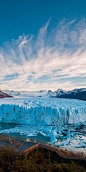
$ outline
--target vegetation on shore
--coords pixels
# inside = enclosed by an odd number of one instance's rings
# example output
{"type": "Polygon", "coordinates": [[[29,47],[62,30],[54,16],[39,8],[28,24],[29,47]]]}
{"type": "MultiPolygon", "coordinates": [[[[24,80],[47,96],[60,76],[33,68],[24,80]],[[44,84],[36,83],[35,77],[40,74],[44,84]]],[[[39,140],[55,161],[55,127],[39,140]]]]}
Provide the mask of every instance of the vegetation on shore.
{"type": "Polygon", "coordinates": [[[7,147],[3,148],[0,148],[0,172],[86,172],[86,161],[76,161],[63,159],[58,156],[55,152],[52,152],[48,150],[40,148],[39,149],[34,151],[30,154],[27,156],[24,154],[20,156],[15,152],[13,148],[7,147]]]}

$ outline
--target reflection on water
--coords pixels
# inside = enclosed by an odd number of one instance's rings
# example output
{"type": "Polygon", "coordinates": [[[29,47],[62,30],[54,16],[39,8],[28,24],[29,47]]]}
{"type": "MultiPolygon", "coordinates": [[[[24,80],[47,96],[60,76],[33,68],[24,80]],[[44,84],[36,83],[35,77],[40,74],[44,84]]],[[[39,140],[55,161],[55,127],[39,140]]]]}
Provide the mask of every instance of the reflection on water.
{"type": "Polygon", "coordinates": [[[39,134],[36,135],[38,136],[32,136],[28,138],[41,140],[45,142],[49,142],[50,141],[50,137],[46,137],[39,134]]]}
{"type": "Polygon", "coordinates": [[[0,122],[0,130],[8,129],[13,128],[16,126],[18,125],[16,124],[15,124],[11,123],[13,124],[0,122]]]}

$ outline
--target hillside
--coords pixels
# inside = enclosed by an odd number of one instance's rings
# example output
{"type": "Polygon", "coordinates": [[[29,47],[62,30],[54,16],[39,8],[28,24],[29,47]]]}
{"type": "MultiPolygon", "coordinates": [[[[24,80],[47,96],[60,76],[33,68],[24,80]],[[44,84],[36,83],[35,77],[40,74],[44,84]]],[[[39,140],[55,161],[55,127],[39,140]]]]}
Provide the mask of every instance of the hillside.
{"type": "Polygon", "coordinates": [[[56,93],[56,97],[61,98],[65,98],[74,99],[85,100],[86,102],[86,89],[84,88],[80,88],[82,89],[75,89],[71,91],[66,91],[66,92],[62,90],[61,89],[60,94],[56,93]]]}
{"type": "Polygon", "coordinates": [[[4,93],[1,89],[0,92],[0,98],[2,98],[13,97],[11,96],[6,93],[4,93]]]}

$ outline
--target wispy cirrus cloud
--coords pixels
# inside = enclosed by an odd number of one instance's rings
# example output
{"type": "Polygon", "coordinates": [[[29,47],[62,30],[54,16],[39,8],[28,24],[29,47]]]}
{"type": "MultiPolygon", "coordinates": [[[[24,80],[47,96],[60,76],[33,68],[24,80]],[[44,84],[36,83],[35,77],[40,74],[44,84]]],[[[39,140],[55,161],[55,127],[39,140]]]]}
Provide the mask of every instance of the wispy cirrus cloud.
{"type": "Polygon", "coordinates": [[[38,34],[36,37],[33,35],[25,35],[19,36],[18,40],[13,40],[10,42],[6,42],[3,47],[0,47],[0,85],[1,89],[6,89],[27,90],[50,89],[56,90],[57,88],[71,89],[75,87],[85,87],[86,82],[82,82],[82,78],[84,81],[86,77],[86,22],[85,19],[83,19],[77,23],[77,20],[70,21],[68,24],[65,20],[59,23],[60,24],[49,33],[48,32],[48,27],[50,23],[50,19],[38,32],[38,34]]]}

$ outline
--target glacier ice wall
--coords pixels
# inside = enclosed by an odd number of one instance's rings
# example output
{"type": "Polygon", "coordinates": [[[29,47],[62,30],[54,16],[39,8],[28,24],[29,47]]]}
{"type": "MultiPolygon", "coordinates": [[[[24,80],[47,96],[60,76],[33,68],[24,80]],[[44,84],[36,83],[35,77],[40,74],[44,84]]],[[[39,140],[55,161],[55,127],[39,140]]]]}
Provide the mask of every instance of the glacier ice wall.
{"type": "Polygon", "coordinates": [[[47,100],[37,99],[6,99],[2,101],[0,99],[0,122],[12,123],[23,124],[27,124],[40,125],[38,124],[45,125],[54,125],[56,126],[68,124],[73,124],[86,121],[86,102],[75,100],[77,101],[70,100],[72,101],[66,100],[68,99],[60,100],[61,99],[57,100],[56,99],[51,101],[51,99],[47,100]]]}

